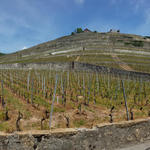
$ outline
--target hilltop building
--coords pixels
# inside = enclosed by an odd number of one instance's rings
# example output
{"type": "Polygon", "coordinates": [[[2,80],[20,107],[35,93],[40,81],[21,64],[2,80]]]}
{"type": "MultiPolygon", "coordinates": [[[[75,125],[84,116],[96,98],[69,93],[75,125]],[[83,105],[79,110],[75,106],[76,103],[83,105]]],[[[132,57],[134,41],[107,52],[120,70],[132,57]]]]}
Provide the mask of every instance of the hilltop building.
{"type": "Polygon", "coordinates": [[[87,28],[83,30],[85,31],[83,32],[93,32],[91,31],[87,28]]]}

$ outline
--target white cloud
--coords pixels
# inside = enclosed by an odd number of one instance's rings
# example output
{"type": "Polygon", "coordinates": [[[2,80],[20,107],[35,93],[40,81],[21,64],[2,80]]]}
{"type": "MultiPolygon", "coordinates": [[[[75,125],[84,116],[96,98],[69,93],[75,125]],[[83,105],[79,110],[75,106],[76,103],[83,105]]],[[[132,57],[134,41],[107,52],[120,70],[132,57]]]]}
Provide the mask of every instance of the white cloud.
{"type": "Polygon", "coordinates": [[[129,0],[129,3],[132,7],[133,13],[138,14],[138,13],[141,14],[145,14],[143,15],[147,16],[147,12],[146,14],[147,10],[149,11],[149,0],[129,0]]]}
{"type": "Polygon", "coordinates": [[[28,48],[26,47],[25,45],[22,49],[23,50],[28,48]]]}
{"type": "Polygon", "coordinates": [[[145,15],[144,20],[141,25],[138,26],[136,30],[138,34],[146,35],[150,35],[150,29],[149,31],[150,23],[150,9],[149,9],[145,11],[144,14],[145,15]]]}
{"type": "Polygon", "coordinates": [[[150,34],[149,30],[150,24],[150,9],[148,3],[149,5],[149,0],[131,0],[129,1],[132,7],[134,13],[139,15],[140,14],[144,17],[143,20],[142,22],[141,20],[141,24],[140,24],[135,28],[135,32],[138,34],[142,35],[146,35],[150,34]]]}
{"type": "Polygon", "coordinates": [[[133,11],[136,13],[137,13],[139,9],[141,9],[146,6],[147,6],[147,5],[149,2],[149,0],[125,0],[127,1],[121,0],[110,0],[110,2],[112,5],[116,5],[120,3],[125,3],[123,4],[127,3],[125,4],[132,6],[133,11]]]}
{"type": "Polygon", "coordinates": [[[78,4],[84,4],[85,0],[76,0],[74,1],[78,4]]]}
{"type": "Polygon", "coordinates": [[[130,0],[129,3],[131,4],[134,11],[136,14],[139,10],[140,9],[141,9],[146,6],[144,5],[149,1],[145,0],[130,0]]]}

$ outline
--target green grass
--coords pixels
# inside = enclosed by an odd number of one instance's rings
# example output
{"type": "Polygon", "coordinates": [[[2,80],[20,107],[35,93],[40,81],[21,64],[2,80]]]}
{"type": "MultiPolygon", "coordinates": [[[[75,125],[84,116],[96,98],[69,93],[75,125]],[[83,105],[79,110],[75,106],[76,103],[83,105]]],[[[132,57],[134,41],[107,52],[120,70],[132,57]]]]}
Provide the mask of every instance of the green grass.
{"type": "Polygon", "coordinates": [[[4,96],[8,98],[5,99],[7,103],[13,107],[15,109],[21,111],[23,108],[23,103],[22,103],[8,91],[9,90],[4,89],[4,96]]]}
{"type": "Polygon", "coordinates": [[[49,103],[39,96],[35,96],[34,99],[34,103],[37,104],[38,104],[47,108],[51,107],[50,106],[50,103],[49,103]]]}
{"type": "Polygon", "coordinates": [[[7,131],[8,130],[10,125],[6,122],[2,122],[1,124],[0,122],[0,131],[7,131]]]}
{"type": "MultiPolygon", "coordinates": [[[[11,93],[6,89],[4,89],[4,97],[6,97],[5,102],[6,100],[6,104],[10,107],[7,108],[9,112],[9,109],[13,109],[21,112],[24,114],[24,118],[27,119],[31,117],[32,116],[30,110],[29,112],[28,108],[25,107],[23,102],[16,97],[13,96],[12,93],[11,93]]],[[[1,114],[0,116],[2,117],[4,115],[1,114]]]]}
{"type": "Polygon", "coordinates": [[[86,123],[86,121],[82,119],[78,120],[75,120],[73,123],[75,126],[76,127],[78,128],[85,125],[86,123]]]}
{"type": "Polygon", "coordinates": [[[56,112],[60,113],[65,112],[65,108],[60,108],[59,106],[59,108],[54,106],[54,112],[56,112]]]}
{"type": "Polygon", "coordinates": [[[3,111],[1,111],[0,114],[0,120],[4,120],[5,115],[3,111]]]}

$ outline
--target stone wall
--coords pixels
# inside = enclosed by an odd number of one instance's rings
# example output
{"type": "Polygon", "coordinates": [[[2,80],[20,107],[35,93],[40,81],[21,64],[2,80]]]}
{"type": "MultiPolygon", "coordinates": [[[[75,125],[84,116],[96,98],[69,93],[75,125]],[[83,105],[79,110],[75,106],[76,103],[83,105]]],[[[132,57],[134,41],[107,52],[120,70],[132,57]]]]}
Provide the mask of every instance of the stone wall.
{"type": "Polygon", "coordinates": [[[61,63],[63,62],[58,63],[54,63],[50,62],[52,63],[22,63],[6,64],[0,64],[0,69],[38,69],[43,70],[41,69],[46,70],[44,69],[48,70],[46,69],[53,70],[68,70],[70,67],[70,63],[61,63]]]}
{"type": "Polygon", "coordinates": [[[120,70],[122,69],[111,68],[103,66],[99,66],[97,65],[84,63],[74,62],[67,62],[61,63],[63,62],[58,63],[54,63],[50,62],[52,63],[29,63],[23,64],[25,63],[6,64],[0,64],[0,69],[43,69],[48,70],[46,69],[53,70],[69,70],[82,71],[97,72],[114,74],[114,75],[123,77],[127,78],[129,75],[130,79],[141,78],[144,80],[150,80],[150,74],[146,73],[130,71],[120,70]]]}
{"type": "Polygon", "coordinates": [[[125,122],[114,124],[110,124],[96,125],[98,126],[91,128],[93,129],[63,129],[48,131],[32,131],[9,134],[0,133],[0,150],[113,150],[124,147],[134,144],[141,143],[145,141],[150,140],[150,119],[145,119],[147,120],[142,120],[125,122]]]}
{"type": "Polygon", "coordinates": [[[106,67],[104,66],[100,66],[92,64],[82,63],[75,63],[75,69],[78,70],[91,71],[98,72],[102,72],[107,74],[108,73],[113,74],[119,76],[128,77],[129,75],[130,79],[141,78],[144,80],[150,80],[150,75],[149,73],[145,73],[132,71],[128,71],[119,69],[106,67]]]}

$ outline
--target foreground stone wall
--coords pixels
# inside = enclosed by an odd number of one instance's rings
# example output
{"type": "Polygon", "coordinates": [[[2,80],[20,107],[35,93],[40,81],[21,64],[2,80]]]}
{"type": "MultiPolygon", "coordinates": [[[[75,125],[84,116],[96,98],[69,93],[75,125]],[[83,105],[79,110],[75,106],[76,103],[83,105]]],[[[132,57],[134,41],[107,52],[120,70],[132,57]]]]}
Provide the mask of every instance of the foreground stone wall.
{"type": "Polygon", "coordinates": [[[0,133],[0,150],[114,150],[132,144],[141,143],[147,140],[150,140],[150,119],[145,119],[147,120],[143,120],[124,122],[116,124],[107,124],[99,125],[95,127],[92,129],[61,129],[58,131],[31,131],[19,133],[9,134],[0,133]]]}

